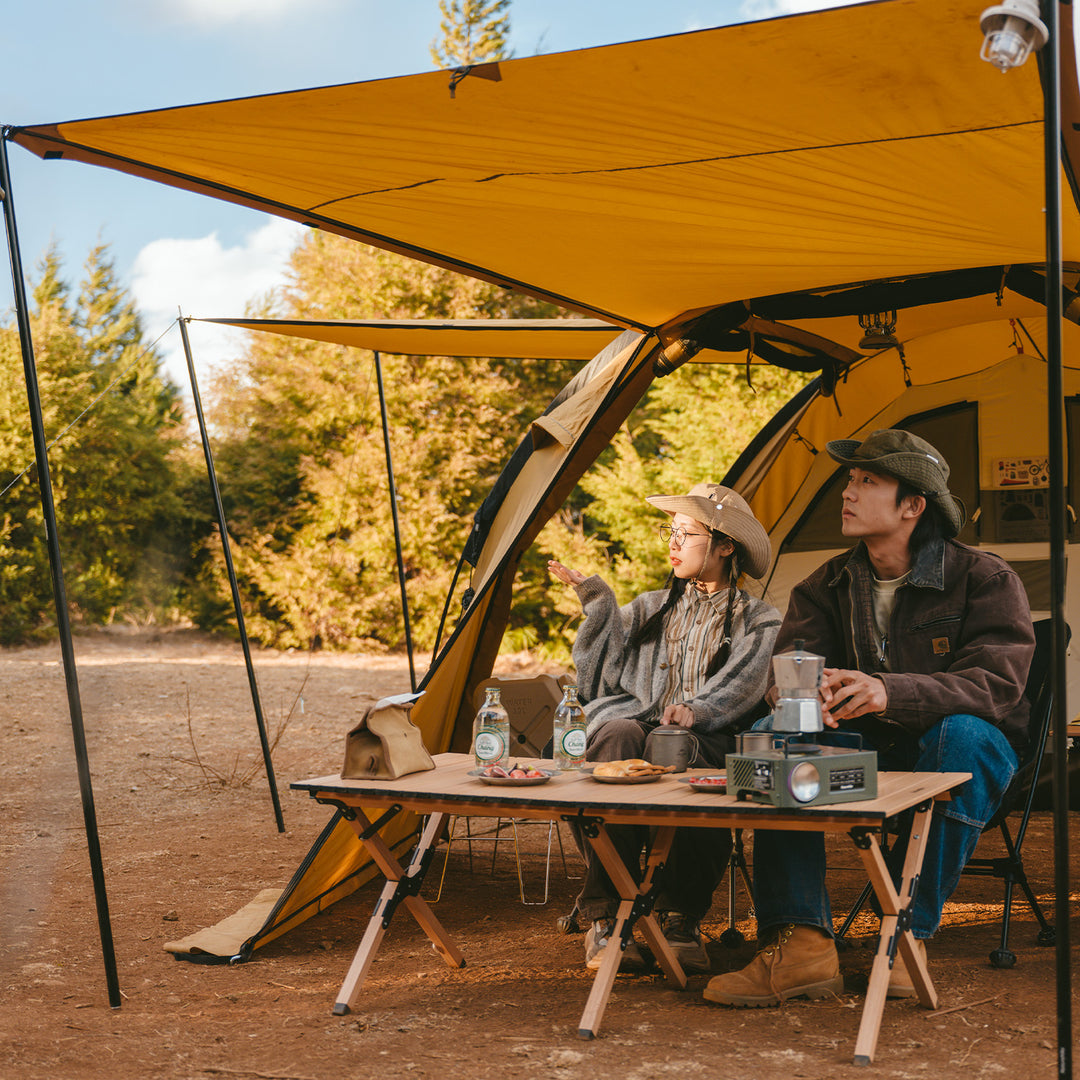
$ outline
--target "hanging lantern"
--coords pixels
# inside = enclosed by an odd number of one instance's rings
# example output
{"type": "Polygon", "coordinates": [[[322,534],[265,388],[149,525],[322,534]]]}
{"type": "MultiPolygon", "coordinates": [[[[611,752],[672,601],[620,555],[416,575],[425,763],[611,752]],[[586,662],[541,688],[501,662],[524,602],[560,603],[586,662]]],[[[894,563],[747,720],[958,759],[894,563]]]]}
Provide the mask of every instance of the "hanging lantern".
{"type": "Polygon", "coordinates": [[[1037,0],[1005,0],[1005,2],[985,9],[980,17],[980,27],[984,35],[984,42],[980,56],[1003,72],[1023,64],[1032,50],[1041,48],[1047,43],[1049,36],[1048,28],[1040,18],[1037,0]]]}
{"type": "Polygon", "coordinates": [[[888,348],[900,348],[900,343],[895,336],[897,321],[897,311],[892,311],[859,315],[858,320],[864,334],[859,343],[859,348],[868,351],[877,351],[888,348]]]}

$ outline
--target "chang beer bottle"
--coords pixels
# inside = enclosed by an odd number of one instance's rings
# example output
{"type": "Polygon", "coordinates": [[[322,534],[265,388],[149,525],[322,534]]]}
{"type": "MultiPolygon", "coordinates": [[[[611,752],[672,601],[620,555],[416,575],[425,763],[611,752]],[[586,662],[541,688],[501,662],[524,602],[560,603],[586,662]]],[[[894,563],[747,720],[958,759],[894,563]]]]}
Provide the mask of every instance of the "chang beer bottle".
{"type": "Polygon", "coordinates": [[[473,731],[473,742],[476,764],[478,768],[482,769],[497,765],[506,768],[509,763],[509,718],[506,710],[501,703],[501,692],[499,688],[490,687],[485,689],[485,700],[475,717],[473,731]]]}
{"type": "Polygon", "coordinates": [[[574,770],[582,768],[586,759],[586,716],[577,698],[577,685],[569,684],[564,687],[563,697],[556,710],[553,723],[554,763],[559,770],[574,770]]]}

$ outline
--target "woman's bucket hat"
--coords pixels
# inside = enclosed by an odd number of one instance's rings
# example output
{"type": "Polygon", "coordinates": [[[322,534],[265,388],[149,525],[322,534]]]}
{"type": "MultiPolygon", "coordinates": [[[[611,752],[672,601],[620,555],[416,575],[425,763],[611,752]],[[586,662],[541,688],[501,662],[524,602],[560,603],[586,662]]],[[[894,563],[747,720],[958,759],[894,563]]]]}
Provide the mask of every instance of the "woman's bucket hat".
{"type": "Polygon", "coordinates": [[[729,487],[712,483],[696,484],[686,495],[647,497],[646,502],[671,515],[681,512],[713,530],[720,531],[738,544],[742,552],[741,568],[753,578],[760,579],[767,571],[771,561],[771,546],[767,532],[754,515],[744,498],[729,487]]]}

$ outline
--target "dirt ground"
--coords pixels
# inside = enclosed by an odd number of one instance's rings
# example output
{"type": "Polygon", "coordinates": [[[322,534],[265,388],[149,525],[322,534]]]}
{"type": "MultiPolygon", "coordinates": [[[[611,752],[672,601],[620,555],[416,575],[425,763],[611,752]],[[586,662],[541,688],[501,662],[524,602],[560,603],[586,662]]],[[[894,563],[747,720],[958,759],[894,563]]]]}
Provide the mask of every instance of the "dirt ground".
{"type": "MultiPolygon", "coordinates": [[[[704,975],[675,992],[659,975],[619,976],[597,1040],[583,1043],[575,1034],[589,988],[581,936],[558,934],[555,920],[570,910],[576,890],[555,851],[548,904],[521,904],[511,844],[501,844],[491,873],[491,844],[478,847],[472,873],[465,844],[454,844],[437,913],[469,959],[463,971],[447,968],[403,909],[389,930],[354,1015],[334,1018],[331,1007],[378,891],[374,882],[235,967],[178,963],[162,946],[234,913],[261,889],[285,885],[331,813],[287,784],[338,770],[345,733],[364,704],[409,687],[404,658],[258,653],[255,661],[265,716],[272,731],[287,719],[274,759],[287,831],[279,835],[274,824],[240,648],[184,632],[165,634],[110,633],[77,639],[76,651],[123,1004],[114,1011],[108,1005],[59,649],[46,647],[0,652],[0,1077],[24,1080],[251,1077],[287,1080],[522,1077],[601,1080],[734,1075],[747,1080],[836,1077],[1034,1077],[1056,1075],[1054,950],[1035,946],[1035,922],[1022,900],[1015,909],[1011,944],[1020,958],[1014,970],[994,970],[986,959],[997,940],[1001,885],[992,879],[964,879],[929,952],[941,1007],[932,1013],[907,1000],[887,1004],[876,1062],[867,1070],[850,1062],[874,943],[873,919],[862,919],[842,957],[847,989],[839,999],[749,1012],[708,1006],[700,996],[704,975]]],[[[1051,820],[1039,811],[1026,844],[1036,894],[1052,907],[1051,820]]],[[[721,889],[706,928],[715,971],[743,965],[753,953],[752,941],[731,950],[718,940],[727,923],[726,888],[721,889]]],[[[830,848],[835,909],[843,912],[864,881],[847,841],[830,848]]],[[[527,900],[543,899],[546,828],[520,831],[527,900]]],[[[739,886],[739,928],[752,936],[746,892],[739,886]]],[[[568,873],[581,873],[566,834],[568,873]]]]}

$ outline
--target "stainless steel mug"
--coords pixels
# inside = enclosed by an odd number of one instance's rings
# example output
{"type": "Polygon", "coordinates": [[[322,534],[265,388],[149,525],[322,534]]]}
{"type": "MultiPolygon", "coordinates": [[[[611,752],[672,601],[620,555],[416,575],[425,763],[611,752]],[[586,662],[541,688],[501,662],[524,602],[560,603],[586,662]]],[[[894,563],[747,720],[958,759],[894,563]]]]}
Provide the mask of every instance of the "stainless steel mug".
{"type": "Polygon", "coordinates": [[[744,732],[736,735],[737,753],[750,755],[774,749],[774,736],[772,732],[744,732]]]}
{"type": "Polygon", "coordinates": [[[696,741],[688,729],[672,725],[662,725],[653,729],[647,738],[643,752],[645,759],[656,765],[665,766],[674,766],[675,773],[685,771],[691,759],[696,755],[696,741]]]}

